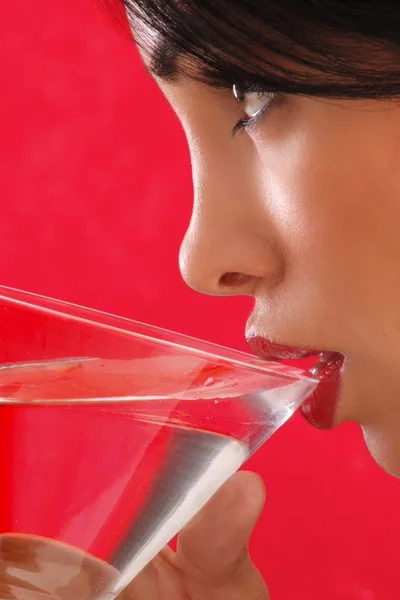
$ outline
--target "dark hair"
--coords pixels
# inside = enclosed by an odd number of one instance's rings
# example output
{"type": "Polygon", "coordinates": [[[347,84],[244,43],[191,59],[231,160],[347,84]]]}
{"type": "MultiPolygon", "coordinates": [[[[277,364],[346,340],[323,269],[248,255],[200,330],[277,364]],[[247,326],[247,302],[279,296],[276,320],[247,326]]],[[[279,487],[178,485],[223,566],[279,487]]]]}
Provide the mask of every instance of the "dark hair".
{"type": "Polygon", "coordinates": [[[217,87],[230,87],[234,84],[256,87],[273,92],[332,97],[375,98],[392,98],[400,96],[400,2],[387,0],[116,0],[123,4],[137,34],[136,42],[152,54],[151,69],[158,75],[167,79],[183,73],[217,87]],[[142,22],[156,33],[151,39],[135,27],[135,22],[142,22]]]}

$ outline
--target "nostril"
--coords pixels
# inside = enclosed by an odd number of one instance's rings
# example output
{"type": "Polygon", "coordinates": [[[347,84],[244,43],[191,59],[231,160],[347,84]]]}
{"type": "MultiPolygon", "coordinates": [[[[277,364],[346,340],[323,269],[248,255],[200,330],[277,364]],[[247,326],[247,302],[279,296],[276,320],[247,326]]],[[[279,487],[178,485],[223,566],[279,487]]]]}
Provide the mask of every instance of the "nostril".
{"type": "Polygon", "coordinates": [[[250,280],[252,276],[237,272],[226,272],[220,277],[219,281],[219,285],[223,287],[230,287],[247,284],[250,280]]]}

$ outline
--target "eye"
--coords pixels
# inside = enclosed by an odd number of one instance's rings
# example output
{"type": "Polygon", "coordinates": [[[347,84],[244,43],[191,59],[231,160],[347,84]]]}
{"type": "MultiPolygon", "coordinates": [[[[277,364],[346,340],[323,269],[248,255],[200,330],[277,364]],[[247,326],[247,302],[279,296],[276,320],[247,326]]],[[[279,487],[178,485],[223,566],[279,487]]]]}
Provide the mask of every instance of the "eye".
{"type": "Polygon", "coordinates": [[[265,106],[269,104],[274,97],[274,94],[270,92],[254,90],[255,91],[247,91],[237,85],[233,85],[233,93],[235,97],[241,105],[243,110],[248,116],[250,118],[254,118],[265,106]]]}
{"type": "Polygon", "coordinates": [[[240,104],[243,111],[246,113],[247,117],[240,119],[235,125],[232,130],[232,136],[234,136],[239,130],[244,128],[249,130],[251,127],[255,126],[265,113],[267,111],[283,99],[284,95],[279,93],[265,91],[255,88],[244,87],[236,84],[233,87],[233,93],[235,97],[240,104]]]}

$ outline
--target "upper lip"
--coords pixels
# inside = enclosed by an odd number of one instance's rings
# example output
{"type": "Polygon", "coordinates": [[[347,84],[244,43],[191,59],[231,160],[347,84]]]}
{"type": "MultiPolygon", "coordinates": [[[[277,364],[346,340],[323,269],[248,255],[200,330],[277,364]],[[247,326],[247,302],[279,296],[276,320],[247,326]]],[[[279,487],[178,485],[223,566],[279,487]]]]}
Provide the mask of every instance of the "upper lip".
{"type": "Polygon", "coordinates": [[[323,352],[322,350],[317,350],[306,348],[300,348],[292,346],[280,344],[256,334],[250,334],[246,339],[249,347],[252,352],[261,359],[269,361],[282,360],[288,360],[305,359],[313,356],[317,356],[323,352]]]}

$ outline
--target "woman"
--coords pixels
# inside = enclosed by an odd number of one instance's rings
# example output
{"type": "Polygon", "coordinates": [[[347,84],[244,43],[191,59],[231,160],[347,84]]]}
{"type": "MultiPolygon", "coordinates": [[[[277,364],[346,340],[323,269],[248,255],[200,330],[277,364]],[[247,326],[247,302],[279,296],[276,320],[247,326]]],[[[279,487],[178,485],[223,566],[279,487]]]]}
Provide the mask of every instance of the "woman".
{"type": "MultiPolygon", "coordinates": [[[[368,449],[379,464],[393,475],[400,476],[400,371],[397,360],[400,355],[400,111],[397,100],[400,94],[400,5],[390,0],[196,0],[123,0],[134,38],[146,65],[179,118],[186,133],[192,160],[195,195],[193,216],[182,247],[180,262],[182,274],[189,286],[205,294],[252,295],[256,304],[246,331],[251,346],[263,359],[298,358],[322,353],[315,371],[322,377],[317,394],[303,407],[304,416],[313,424],[326,429],[348,420],[361,425],[368,449]]],[[[181,535],[177,555],[165,550],[124,593],[134,600],[260,600],[269,597],[246,552],[247,540],[263,502],[262,486],[252,474],[235,476],[181,535]]]]}

